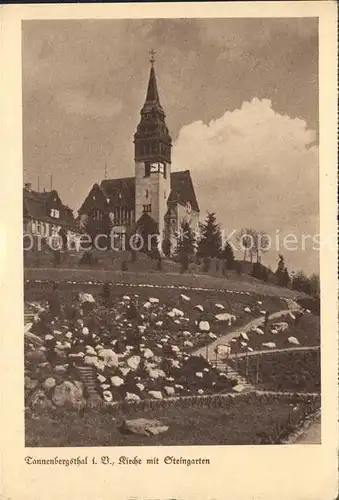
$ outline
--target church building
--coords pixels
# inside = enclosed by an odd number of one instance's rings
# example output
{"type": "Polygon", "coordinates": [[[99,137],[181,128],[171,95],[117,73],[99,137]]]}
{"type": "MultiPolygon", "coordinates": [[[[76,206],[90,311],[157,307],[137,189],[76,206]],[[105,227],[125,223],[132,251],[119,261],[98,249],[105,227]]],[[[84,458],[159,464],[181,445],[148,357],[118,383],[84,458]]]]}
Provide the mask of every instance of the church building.
{"type": "Polygon", "coordinates": [[[134,177],[106,179],[99,184],[94,184],[79,211],[79,226],[86,231],[90,227],[99,234],[103,227],[109,227],[117,236],[133,230],[137,230],[144,225],[152,227],[158,236],[159,248],[164,240],[170,241],[172,253],[176,245],[176,236],[181,227],[183,220],[187,220],[193,230],[198,230],[199,214],[199,208],[189,170],[171,172],[171,158],[172,140],[165,119],[165,114],[160,102],[154,65],[154,52],[151,50],[151,65],[145,102],[140,113],[141,117],[134,136],[134,159],[135,173],[134,177]]]}

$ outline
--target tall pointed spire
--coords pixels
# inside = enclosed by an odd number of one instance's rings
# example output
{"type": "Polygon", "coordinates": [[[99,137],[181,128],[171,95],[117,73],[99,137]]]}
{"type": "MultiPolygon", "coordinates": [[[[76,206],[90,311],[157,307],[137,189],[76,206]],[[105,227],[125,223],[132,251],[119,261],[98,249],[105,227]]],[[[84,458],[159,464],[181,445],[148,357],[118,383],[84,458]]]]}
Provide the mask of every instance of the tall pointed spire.
{"type": "Polygon", "coordinates": [[[147,112],[155,109],[163,113],[164,113],[162,107],[160,103],[159,95],[157,85],[156,76],[154,67],[155,59],[155,52],[153,49],[149,51],[150,57],[149,61],[151,65],[148,84],[146,98],[144,106],[142,112],[147,112]]]}
{"type": "Polygon", "coordinates": [[[145,102],[141,110],[141,120],[134,135],[135,153],[135,158],[142,159],[152,159],[152,162],[156,157],[159,161],[162,159],[169,163],[171,162],[171,138],[165,120],[165,114],[160,102],[154,65],[155,61],[155,53],[152,49],[149,53],[150,57],[149,61],[151,65],[145,102]]]}

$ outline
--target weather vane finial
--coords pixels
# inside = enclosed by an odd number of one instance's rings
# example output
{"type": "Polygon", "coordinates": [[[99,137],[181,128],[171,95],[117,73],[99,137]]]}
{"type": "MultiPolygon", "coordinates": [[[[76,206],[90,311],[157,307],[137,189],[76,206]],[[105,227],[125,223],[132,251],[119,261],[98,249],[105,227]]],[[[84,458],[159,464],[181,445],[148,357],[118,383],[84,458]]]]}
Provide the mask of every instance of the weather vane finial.
{"type": "Polygon", "coordinates": [[[155,60],[155,55],[156,53],[152,48],[149,52],[150,58],[150,62],[152,67],[153,67],[155,60]]]}

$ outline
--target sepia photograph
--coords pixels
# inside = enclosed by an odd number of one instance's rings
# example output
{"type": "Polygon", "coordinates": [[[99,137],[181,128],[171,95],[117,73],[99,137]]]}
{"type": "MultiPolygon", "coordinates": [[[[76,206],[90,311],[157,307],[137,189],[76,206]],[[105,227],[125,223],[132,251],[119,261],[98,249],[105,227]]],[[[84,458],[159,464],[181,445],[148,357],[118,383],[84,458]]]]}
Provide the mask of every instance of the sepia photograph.
{"type": "Polygon", "coordinates": [[[24,313],[24,367],[25,447],[61,447],[321,444],[321,350],[323,334],[320,321],[319,96],[319,25],[317,17],[172,18],[160,19],[35,19],[22,21],[22,112],[23,160],[22,217],[24,313]]]}

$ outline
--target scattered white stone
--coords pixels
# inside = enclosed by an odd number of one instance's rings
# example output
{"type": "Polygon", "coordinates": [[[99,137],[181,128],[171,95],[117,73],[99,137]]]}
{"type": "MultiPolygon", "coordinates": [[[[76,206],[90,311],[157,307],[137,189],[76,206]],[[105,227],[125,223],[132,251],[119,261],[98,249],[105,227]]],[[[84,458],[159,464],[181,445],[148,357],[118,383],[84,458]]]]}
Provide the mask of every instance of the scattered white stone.
{"type": "Polygon", "coordinates": [[[98,379],[100,383],[104,383],[106,381],[106,377],[100,374],[97,375],[97,379],[98,379]]]}
{"type": "Polygon", "coordinates": [[[180,352],[180,348],[176,345],[172,345],[171,348],[172,351],[178,353],[180,352]]]}
{"type": "Polygon", "coordinates": [[[117,367],[119,362],[118,357],[118,355],[111,349],[102,349],[98,351],[98,355],[108,367],[117,367]]]}
{"type": "Polygon", "coordinates": [[[291,312],[289,312],[289,317],[290,315],[291,319],[295,320],[296,319],[295,315],[291,312]]]}
{"type": "Polygon", "coordinates": [[[261,310],[260,313],[260,314],[265,315],[266,315],[266,311],[265,310],[261,310]]]}
{"type": "Polygon", "coordinates": [[[163,321],[158,321],[154,324],[156,324],[156,326],[162,326],[163,325],[163,321]]]}
{"type": "Polygon", "coordinates": [[[181,294],[180,297],[185,301],[190,301],[191,300],[187,295],[181,294]]]}
{"type": "Polygon", "coordinates": [[[202,394],[200,395],[204,394],[204,390],[202,389],[198,389],[198,394],[202,394]]]}
{"type": "Polygon", "coordinates": [[[45,336],[45,340],[48,340],[46,341],[54,339],[53,335],[47,334],[45,336]]]}
{"type": "Polygon", "coordinates": [[[271,333],[274,334],[278,334],[278,330],[276,329],[271,329],[271,333]]]}
{"type": "Polygon", "coordinates": [[[124,367],[120,367],[120,370],[123,376],[126,376],[131,370],[130,368],[124,367]]]}
{"type": "Polygon", "coordinates": [[[127,360],[127,364],[132,370],[136,370],[138,367],[140,363],[141,358],[139,358],[141,357],[136,355],[131,357],[127,360]]]}
{"type": "Polygon", "coordinates": [[[259,305],[262,305],[262,301],[257,301],[258,306],[259,305]]]}
{"type": "Polygon", "coordinates": [[[203,320],[201,321],[200,321],[198,326],[200,330],[201,331],[205,332],[209,332],[210,330],[210,325],[208,321],[204,320],[203,320]]]}
{"type": "Polygon", "coordinates": [[[297,345],[301,345],[300,344],[299,340],[295,337],[292,336],[288,338],[288,342],[291,344],[297,345]]]}
{"type": "Polygon", "coordinates": [[[306,309],[305,312],[309,314],[311,314],[311,311],[308,309],[306,309]]]}
{"type": "Polygon", "coordinates": [[[224,306],[222,304],[218,303],[214,305],[216,306],[215,307],[220,309],[224,309],[224,306]]]}
{"type": "Polygon", "coordinates": [[[127,392],[125,398],[125,400],[130,401],[140,401],[140,397],[137,395],[136,394],[127,392]]]}
{"type": "Polygon", "coordinates": [[[184,346],[192,348],[194,345],[191,341],[186,340],[185,342],[184,340],[184,346]]]}
{"type": "Polygon", "coordinates": [[[160,391],[150,390],[152,391],[148,391],[148,394],[154,398],[155,399],[163,399],[162,393],[160,391]]]}
{"type": "Polygon", "coordinates": [[[79,293],[79,301],[82,303],[86,302],[95,303],[95,300],[91,294],[87,293],[79,293]]]}
{"type": "Polygon", "coordinates": [[[218,321],[227,322],[228,322],[228,325],[231,326],[233,322],[237,321],[236,320],[236,316],[225,312],[226,313],[222,313],[218,314],[215,316],[218,321]]]}
{"type": "Polygon", "coordinates": [[[71,339],[73,335],[72,332],[69,331],[65,334],[66,338],[71,339]]]}
{"type": "Polygon", "coordinates": [[[249,347],[247,347],[247,349],[249,352],[253,352],[253,348],[249,347]]]}
{"type": "Polygon", "coordinates": [[[188,331],[183,331],[182,335],[186,338],[187,338],[192,336],[190,332],[188,331]]]}
{"type": "Polygon", "coordinates": [[[207,367],[202,370],[205,372],[209,372],[209,369],[207,367]]]}
{"type": "Polygon", "coordinates": [[[138,325],[138,330],[141,332],[139,333],[144,333],[147,328],[145,325],[138,325]]]}
{"type": "Polygon", "coordinates": [[[148,301],[146,302],[145,302],[143,306],[145,309],[149,309],[151,307],[151,303],[148,301]]]}
{"type": "Polygon", "coordinates": [[[267,343],[262,343],[263,348],[264,347],[271,348],[276,348],[276,346],[275,342],[265,342],[267,343]]]}
{"type": "Polygon", "coordinates": [[[152,304],[156,304],[160,302],[159,298],[152,297],[147,300],[152,304]]]}
{"type": "Polygon", "coordinates": [[[136,387],[138,387],[140,391],[144,391],[145,387],[142,383],[138,383],[137,382],[136,387]]]}
{"type": "Polygon", "coordinates": [[[184,389],[184,387],[183,386],[179,384],[175,384],[175,388],[180,389],[184,389]]]}
{"type": "Polygon", "coordinates": [[[241,384],[237,384],[237,385],[232,388],[232,389],[234,392],[238,392],[239,393],[243,391],[245,387],[241,384]]]}
{"type": "Polygon", "coordinates": [[[196,377],[201,378],[203,378],[203,373],[201,372],[197,372],[195,373],[196,377]]]}
{"type": "Polygon", "coordinates": [[[161,349],[164,347],[160,344],[156,344],[156,347],[160,349],[161,349]]]}
{"type": "Polygon", "coordinates": [[[111,392],[112,391],[106,390],[104,390],[103,393],[103,398],[105,401],[106,402],[112,402],[113,400],[113,396],[111,392]]]}
{"type": "Polygon", "coordinates": [[[166,386],[165,385],[164,390],[168,396],[173,396],[175,394],[175,390],[174,388],[169,386],[166,386]]]}
{"type": "Polygon", "coordinates": [[[162,378],[166,377],[166,375],[164,371],[160,369],[151,369],[148,371],[150,378],[155,379],[162,378]]]}
{"type": "Polygon", "coordinates": [[[209,338],[213,339],[214,340],[218,338],[217,335],[213,334],[215,333],[209,332],[209,335],[208,333],[209,338]]]}
{"type": "Polygon", "coordinates": [[[196,309],[200,310],[202,313],[204,310],[204,309],[202,305],[196,305],[195,308],[196,309]]]}
{"type": "Polygon", "coordinates": [[[118,387],[124,384],[124,380],[120,377],[116,376],[112,376],[110,379],[113,386],[118,387]]]}
{"type": "Polygon", "coordinates": [[[242,341],[240,344],[242,347],[246,347],[247,346],[247,342],[242,341]]]}
{"type": "Polygon", "coordinates": [[[245,307],[244,310],[244,312],[249,313],[251,313],[251,309],[249,307],[245,307]]]}
{"type": "Polygon", "coordinates": [[[127,301],[131,300],[129,296],[128,295],[124,295],[122,298],[122,299],[127,301]]]}
{"type": "Polygon", "coordinates": [[[154,355],[153,351],[151,349],[147,348],[143,351],[143,356],[147,359],[152,358],[154,355]]]}
{"type": "Polygon", "coordinates": [[[87,345],[85,347],[86,353],[87,355],[91,355],[96,356],[97,354],[96,350],[91,346],[87,345]]]}

